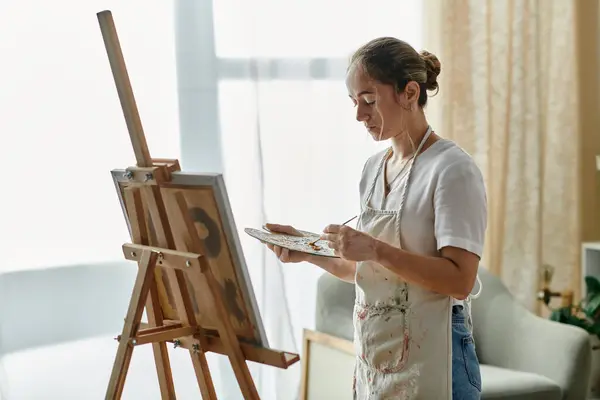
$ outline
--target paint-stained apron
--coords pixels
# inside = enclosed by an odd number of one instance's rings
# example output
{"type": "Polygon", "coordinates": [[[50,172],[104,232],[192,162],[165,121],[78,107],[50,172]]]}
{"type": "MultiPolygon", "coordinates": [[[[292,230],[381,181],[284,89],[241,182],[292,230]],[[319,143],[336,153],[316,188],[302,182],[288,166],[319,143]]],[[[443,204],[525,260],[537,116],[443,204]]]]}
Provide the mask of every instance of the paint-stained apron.
{"type": "MultiPolygon", "coordinates": [[[[355,331],[354,344],[357,356],[354,381],[354,399],[359,400],[415,399],[434,400],[452,400],[451,297],[435,293],[405,282],[397,275],[378,264],[370,261],[357,263],[356,280],[356,299],[353,318],[355,331]]],[[[382,169],[383,162],[377,172],[363,203],[357,229],[366,232],[378,239],[398,247],[402,247],[400,232],[402,209],[410,183],[410,178],[414,162],[431,132],[430,127],[416,150],[401,190],[402,199],[398,210],[382,210],[371,208],[369,203],[382,169]]]]}

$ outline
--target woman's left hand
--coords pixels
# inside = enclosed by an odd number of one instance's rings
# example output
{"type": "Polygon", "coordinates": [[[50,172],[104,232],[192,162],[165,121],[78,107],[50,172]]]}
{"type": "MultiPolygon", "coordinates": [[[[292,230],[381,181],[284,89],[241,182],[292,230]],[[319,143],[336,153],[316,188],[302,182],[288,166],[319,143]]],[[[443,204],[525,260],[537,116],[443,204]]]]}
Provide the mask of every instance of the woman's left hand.
{"type": "Polygon", "coordinates": [[[329,225],[324,230],[324,234],[321,236],[321,240],[327,241],[330,248],[334,250],[334,253],[344,259],[351,261],[362,261],[373,260],[375,256],[376,239],[368,234],[358,231],[345,225],[329,225]]]}

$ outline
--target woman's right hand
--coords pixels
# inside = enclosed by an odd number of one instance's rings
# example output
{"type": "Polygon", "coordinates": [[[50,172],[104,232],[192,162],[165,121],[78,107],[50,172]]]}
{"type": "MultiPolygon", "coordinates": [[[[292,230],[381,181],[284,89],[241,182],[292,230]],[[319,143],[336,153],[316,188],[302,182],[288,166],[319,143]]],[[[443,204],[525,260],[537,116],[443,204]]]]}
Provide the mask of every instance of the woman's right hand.
{"type": "MultiPolygon", "coordinates": [[[[267,247],[272,251],[273,251],[280,261],[284,263],[296,263],[308,261],[310,258],[310,254],[305,253],[291,250],[278,246],[266,243],[267,247]]],[[[281,233],[290,235],[295,236],[304,236],[298,230],[291,226],[287,225],[272,224],[266,223],[265,228],[272,232],[277,233],[281,233]]]]}

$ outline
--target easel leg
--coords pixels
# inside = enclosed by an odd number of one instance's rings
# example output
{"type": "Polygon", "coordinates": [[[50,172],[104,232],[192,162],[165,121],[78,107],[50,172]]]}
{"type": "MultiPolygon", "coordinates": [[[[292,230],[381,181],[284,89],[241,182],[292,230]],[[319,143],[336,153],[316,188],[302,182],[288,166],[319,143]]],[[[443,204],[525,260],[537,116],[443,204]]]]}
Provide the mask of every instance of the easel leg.
{"type": "MultiPolygon", "coordinates": [[[[216,390],[215,390],[205,353],[206,347],[203,339],[197,339],[194,344],[194,348],[189,350],[192,361],[203,400],[217,400],[216,390]]],[[[191,296],[188,289],[183,271],[175,269],[169,271],[169,277],[175,296],[176,304],[181,320],[185,325],[192,326],[198,326],[192,305],[191,296]]],[[[203,332],[198,336],[202,337],[203,332]]]]}
{"type": "MultiPolygon", "coordinates": [[[[152,343],[152,345],[162,399],[175,400],[176,398],[174,386],[166,342],[152,343]]],[[[155,281],[153,279],[146,305],[146,310],[149,326],[154,327],[163,326],[163,318],[160,306],[158,292],[155,281]]]]}
{"type": "Polygon", "coordinates": [[[140,260],[138,272],[123,329],[111,375],[106,396],[106,400],[117,400],[121,397],[133,350],[130,339],[136,335],[141,319],[144,307],[144,303],[149,293],[151,284],[154,279],[154,274],[157,258],[157,254],[150,251],[144,251],[140,260]]]}
{"type": "MultiPolygon", "coordinates": [[[[153,197],[153,193],[144,193],[139,187],[129,187],[125,189],[125,200],[128,210],[128,212],[133,242],[148,245],[149,241],[147,233],[148,231],[144,214],[143,205],[143,200],[149,201],[149,197],[153,197]]],[[[174,400],[176,397],[166,342],[152,343],[152,345],[162,399],[167,399],[174,400]]],[[[150,327],[163,326],[163,316],[161,310],[156,281],[152,279],[146,303],[146,307],[148,322],[150,327]]],[[[156,201],[148,203],[151,215],[158,215],[158,213],[151,208],[156,205],[156,201]]],[[[162,243],[163,235],[160,236],[161,245],[165,245],[168,243],[162,243]]]]}

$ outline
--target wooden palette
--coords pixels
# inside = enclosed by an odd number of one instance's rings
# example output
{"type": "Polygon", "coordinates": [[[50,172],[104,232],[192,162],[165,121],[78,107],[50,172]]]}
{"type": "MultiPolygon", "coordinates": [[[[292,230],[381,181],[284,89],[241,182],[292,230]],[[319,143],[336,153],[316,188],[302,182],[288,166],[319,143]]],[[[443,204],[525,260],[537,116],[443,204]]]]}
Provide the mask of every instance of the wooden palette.
{"type": "Polygon", "coordinates": [[[321,236],[312,232],[298,231],[304,236],[297,236],[279,233],[274,233],[259,229],[245,228],[245,232],[249,235],[263,242],[279,246],[291,250],[319,256],[337,258],[339,257],[335,255],[333,250],[329,248],[326,241],[318,241],[314,247],[309,245],[312,241],[313,242],[321,236]]]}

